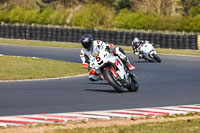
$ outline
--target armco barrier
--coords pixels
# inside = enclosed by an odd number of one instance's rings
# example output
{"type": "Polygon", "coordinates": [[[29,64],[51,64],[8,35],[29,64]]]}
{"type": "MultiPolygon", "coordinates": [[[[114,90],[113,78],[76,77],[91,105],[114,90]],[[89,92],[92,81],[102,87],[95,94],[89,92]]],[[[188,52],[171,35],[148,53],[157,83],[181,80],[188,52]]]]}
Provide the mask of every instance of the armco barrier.
{"type": "Polygon", "coordinates": [[[103,40],[103,41],[115,44],[122,45],[130,46],[132,41],[135,37],[137,37],[142,40],[147,40],[155,44],[156,47],[164,48],[181,49],[200,49],[200,37],[196,34],[172,34],[150,33],[136,32],[120,31],[116,31],[94,30],[88,30],[73,28],[50,27],[46,26],[38,26],[22,25],[0,24],[0,38],[6,38],[36,40],[51,41],[72,42],[80,42],[81,36],[84,34],[92,34],[95,40],[96,39],[103,40]]]}

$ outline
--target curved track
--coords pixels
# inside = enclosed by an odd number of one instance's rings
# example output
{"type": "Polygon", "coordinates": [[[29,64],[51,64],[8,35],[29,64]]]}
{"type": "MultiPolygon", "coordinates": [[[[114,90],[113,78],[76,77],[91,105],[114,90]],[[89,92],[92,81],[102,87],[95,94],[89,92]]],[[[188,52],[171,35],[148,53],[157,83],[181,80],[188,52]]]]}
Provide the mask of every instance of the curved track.
{"type": "MultiPolygon", "coordinates": [[[[13,82],[0,82],[0,116],[15,115],[50,113],[75,112],[82,111],[107,110],[116,109],[133,108],[144,107],[165,106],[191,104],[198,104],[200,100],[200,57],[177,56],[165,55],[161,55],[162,63],[151,63],[137,59],[132,53],[127,53],[128,56],[131,62],[136,68],[135,73],[140,86],[139,92],[126,92],[121,94],[115,93],[114,89],[104,81],[94,82],[90,82],[86,76],[74,78],[49,80],[13,82]]],[[[81,62],[79,55],[79,50],[72,49],[37,47],[18,46],[0,45],[0,54],[26,56],[33,56],[52,59],[76,62],[81,62]]]]}

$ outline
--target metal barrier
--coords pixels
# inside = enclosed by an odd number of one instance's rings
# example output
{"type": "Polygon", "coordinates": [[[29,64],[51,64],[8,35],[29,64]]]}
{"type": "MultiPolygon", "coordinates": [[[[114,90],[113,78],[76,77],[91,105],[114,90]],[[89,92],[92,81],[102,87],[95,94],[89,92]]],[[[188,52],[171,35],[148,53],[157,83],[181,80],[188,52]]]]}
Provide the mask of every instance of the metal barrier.
{"type": "Polygon", "coordinates": [[[84,34],[92,34],[94,37],[94,39],[99,39],[104,41],[107,42],[119,45],[123,45],[130,46],[133,39],[136,37],[143,40],[147,40],[155,44],[156,47],[164,48],[179,49],[196,49],[200,48],[200,37],[196,34],[172,34],[150,33],[136,32],[120,31],[116,31],[94,30],[88,30],[73,28],[63,28],[53,27],[41,26],[19,25],[14,25],[7,24],[3,25],[0,25],[0,38],[24,39],[33,40],[53,41],[70,42],[80,42],[81,36],[84,34]]]}

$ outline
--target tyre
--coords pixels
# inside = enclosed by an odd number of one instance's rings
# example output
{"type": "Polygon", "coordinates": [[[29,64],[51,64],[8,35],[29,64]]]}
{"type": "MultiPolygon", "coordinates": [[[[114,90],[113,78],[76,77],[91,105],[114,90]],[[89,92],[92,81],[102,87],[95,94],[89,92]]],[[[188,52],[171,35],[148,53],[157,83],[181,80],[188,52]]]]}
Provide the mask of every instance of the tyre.
{"type": "Polygon", "coordinates": [[[130,81],[131,79],[131,85],[128,87],[126,88],[131,92],[137,92],[138,88],[139,88],[138,83],[135,79],[131,78],[130,81]]]}
{"type": "Polygon", "coordinates": [[[119,84],[121,83],[119,83],[115,80],[114,76],[110,70],[111,69],[105,69],[103,72],[104,75],[106,79],[109,83],[116,91],[116,92],[121,93],[125,90],[123,88],[122,85],[119,84]]]}
{"type": "Polygon", "coordinates": [[[160,57],[156,54],[154,52],[153,56],[156,61],[160,63],[161,61],[160,57]]]}
{"type": "Polygon", "coordinates": [[[144,56],[143,57],[144,59],[150,62],[153,62],[153,60],[148,58],[144,56]]]}

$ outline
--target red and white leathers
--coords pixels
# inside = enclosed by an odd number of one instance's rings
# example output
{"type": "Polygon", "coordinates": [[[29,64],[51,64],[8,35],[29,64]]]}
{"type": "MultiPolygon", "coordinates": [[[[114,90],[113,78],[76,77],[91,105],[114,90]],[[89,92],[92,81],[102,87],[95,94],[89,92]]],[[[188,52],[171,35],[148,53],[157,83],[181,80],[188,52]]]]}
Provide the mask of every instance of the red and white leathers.
{"type": "MultiPolygon", "coordinates": [[[[90,68],[89,69],[90,58],[93,54],[93,52],[98,51],[98,48],[100,51],[101,45],[106,45],[112,50],[114,55],[119,56],[120,59],[124,60],[128,63],[128,67],[130,70],[134,70],[136,68],[132,66],[129,61],[128,58],[120,47],[116,47],[116,49],[113,44],[109,44],[99,40],[95,40],[94,39],[93,44],[89,51],[87,49],[83,48],[82,48],[80,52],[80,55],[82,62],[83,69],[84,68],[89,70],[90,68]]],[[[96,74],[94,69],[91,69],[89,73],[89,79],[93,81],[97,81],[97,80],[101,79],[99,75],[96,74]]]]}

